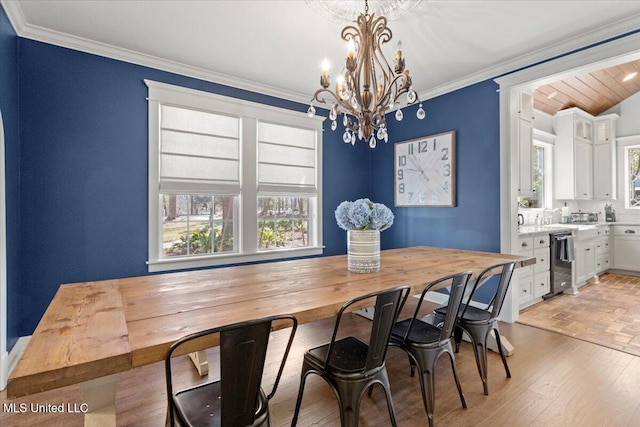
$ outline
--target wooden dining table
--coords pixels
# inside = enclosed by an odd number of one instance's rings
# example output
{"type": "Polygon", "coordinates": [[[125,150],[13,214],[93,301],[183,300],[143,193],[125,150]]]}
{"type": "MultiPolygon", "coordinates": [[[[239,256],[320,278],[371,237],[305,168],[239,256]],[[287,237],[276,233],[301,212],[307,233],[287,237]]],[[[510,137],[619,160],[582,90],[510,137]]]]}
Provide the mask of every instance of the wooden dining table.
{"type": "Polygon", "coordinates": [[[410,285],[414,294],[420,293],[426,283],[446,275],[471,270],[476,275],[491,265],[514,260],[522,267],[535,263],[535,258],[504,254],[420,246],[381,251],[381,268],[379,272],[363,274],[348,272],[346,255],[310,258],[285,261],[61,285],[37,327],[8,381],[7,398],[24,396],[73,384],[80,384],[86,406],[85,425],[115,425],[115,386],[117,374],[144,365],[163,360],[171,343],[190,333],[237,322],[273,315],[289,313],[295,315],[301,324],[335,316],[345,302],[362,294],[406,284],[410,285]]]}

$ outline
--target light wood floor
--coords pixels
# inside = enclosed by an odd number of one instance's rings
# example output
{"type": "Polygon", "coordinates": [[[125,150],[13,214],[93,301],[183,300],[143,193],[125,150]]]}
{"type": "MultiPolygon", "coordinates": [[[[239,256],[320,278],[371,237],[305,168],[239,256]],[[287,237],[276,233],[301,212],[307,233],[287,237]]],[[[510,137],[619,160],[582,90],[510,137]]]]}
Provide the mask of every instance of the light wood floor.
{"type": "MultiPolygon", "coordinates": [[[[500,329],[516,348],[515,354],[508,359],[512,374],[512,379],[506,379],[498,354],[489,354],[489,396],[484,396],[470,345],[463,342],[457,361],[462,385],[468,404],[467,411],[461,408],[447,358],[441,358],[436,375],[437,393],[435,419],[437,426],[640,426],[640,357],[547,331],[519,324],[503,324],[500,329]]],[[[165,418],[166,398],[162,364],[153,364],[124,373],[118,377],[117,408],[119,426],[163,426],[165,418]]],[[[279,390],[271,402],[272,427],[290,426],[299,382],[300,366],[304,350],[327,341],[333,326],[333,319],[300,326],[279,390]]],[[[399,349],[391,348],[386,358],[398,423],[402,427],[426,425],[426,416],[422,405],[418,379],[410,377],[407,359],[399,349]]],[[[339,417],[333,392],[318,378],[313,376],[308,380],[298,425],[302,427],[313,426],[339,426],[339,417]]],[[[75,414],[14,414],[0,413],[0,423],[3,427],[18,426],[83,426],[82,416],[75,414]]],[[[364,427],[386,427],[390,425],[382,389],[375,388],[372,398],[364,396],[359,424],[364,427]]],[[[78,387],[71,386],[28,397],[7,401],[5,392],[0,393],[0,403],[82,403],[78,387]]],[[[185,359],[180,362],[181,379],[186,382],[194,377],[193,370],[185,359]]],[[[350,320],[350,329],[357,334],[367,321],[354,315],[350,320]]],[[[276,349],[283,341],[278,331],[270,348],[276,349]]],[[[274,376],[275,364],[268,367],[267,382],[274,376]]]]}

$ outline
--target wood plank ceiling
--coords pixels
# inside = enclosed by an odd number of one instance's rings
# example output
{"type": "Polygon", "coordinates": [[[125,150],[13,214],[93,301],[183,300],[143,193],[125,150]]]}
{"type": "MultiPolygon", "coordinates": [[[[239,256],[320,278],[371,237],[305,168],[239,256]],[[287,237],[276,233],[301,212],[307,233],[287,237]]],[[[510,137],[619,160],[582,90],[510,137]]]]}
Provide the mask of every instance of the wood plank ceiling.
{"type": "Polygon", "coordinates": [[[534,94],[534,108],[553,116],[559,111],[569,108],[577,107],[595,116],[599,115],[636,93],[640,92],[640,59],[627,63],[621,64],[600,70],[566,79],[538,87],[534,94]],[[634,72],[638,73],[635,77],[623,83],[624,77],[634,72]]]}

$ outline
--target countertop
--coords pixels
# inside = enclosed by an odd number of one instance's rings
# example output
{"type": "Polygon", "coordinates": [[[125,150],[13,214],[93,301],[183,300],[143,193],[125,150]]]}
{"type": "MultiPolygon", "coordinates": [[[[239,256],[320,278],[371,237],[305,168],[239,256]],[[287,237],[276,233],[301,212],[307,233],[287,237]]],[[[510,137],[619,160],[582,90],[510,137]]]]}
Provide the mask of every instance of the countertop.
{"type": "Polygon", "coordinates": [[[640,223],[635,222],[600,222],[596,224],[563,224],[559,223],[546,225],[523,225],[518,227],[518,232],[520,236],[530,236],[543,234],[547,234],[554,231],[559,231],[586,230],[595,229],[596,227],[609,226],[638,226],[640,223]]]}

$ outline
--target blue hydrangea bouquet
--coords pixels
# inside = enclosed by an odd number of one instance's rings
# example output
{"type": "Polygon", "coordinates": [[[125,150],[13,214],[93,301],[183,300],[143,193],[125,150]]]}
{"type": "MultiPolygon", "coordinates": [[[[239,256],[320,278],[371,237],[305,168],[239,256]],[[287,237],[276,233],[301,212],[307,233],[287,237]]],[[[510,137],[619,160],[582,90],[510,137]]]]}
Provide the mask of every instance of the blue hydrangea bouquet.
{"type": "Polygon", "coordinates": [[[393,224],[394,218],[393,212],[386,206],[380,203],[375,203],[366,198],[353,201],[344,201],[336,208],[335,213],[336,220],[339,227],[345,230],[374,230],[383,231],[389,228],[393,224]]]}

